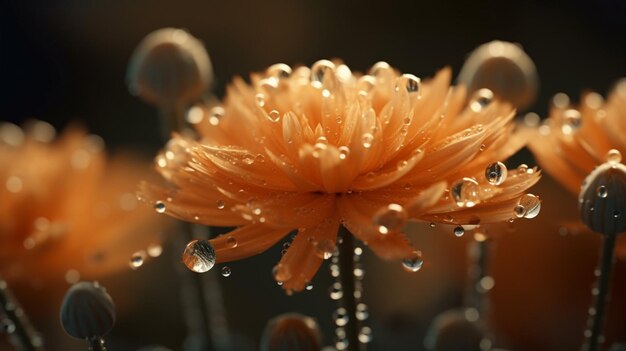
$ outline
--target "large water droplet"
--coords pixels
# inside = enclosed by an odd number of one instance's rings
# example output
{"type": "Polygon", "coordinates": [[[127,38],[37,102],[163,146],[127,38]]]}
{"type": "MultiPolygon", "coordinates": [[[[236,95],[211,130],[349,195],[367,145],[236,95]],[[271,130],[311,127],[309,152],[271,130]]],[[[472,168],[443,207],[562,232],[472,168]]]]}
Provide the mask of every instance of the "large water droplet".
{"type": "Polygon", "coordinates": [[[419,271],[422,267],[424,262],[421,256],[421,252],[417,251],[414,251],[411,255],[403,260],[402,263],[403,268],[408,272],[415,272],[419,271]]]}
{"type": "Polygon", "coordinates": [[[453,232],[456,237],[462,237],[464,235],[465,231],[465,230],[462,226],[458,226],[454,228],[453,232]]]}
{"type": "Polygon", "coordinates": [[[311,85],[316,88],[322,88],[326,75],[331,72],[335,69],[335,65],[331,61],[325,60],[320,60],[313,64],[311,68],[311,85]]]}
{"type": "Polygon", "coordinates": [[[199,240],[193,240],[188,243],[183,253],[182,260],[185,265],[191,270],[198,273],[203,273],[208,271],[215,265],[216,259],[216,253],[212,243],[208,240],[201,239],[199,240]]]}
{"type": "Polygon", "coordinates": [[[480,187],[476,180],[467,177],[459,180],[454,183],[451,187],[450,191],[451,195],[457,206],[462,207],[472,207],[476,205],[480,201],[479,197],[479,193],[480,187]]]}
{"type": "Polygon", "coordinates": [[[232,272],[231,268],[227,266],[223,266],[221,269],[221,275],[224,277],[228,277],[230,276],[232,272]]]}
{"type": "Polygon", "coordinates": [[[132,269],[136,269],[140,267],[144,264],[146,256],[146,252],[144,251],[137,251],[131,255],[130,262],[129,260],[129,265],[132,269]]]}
{"type": "Polygon", "coordinates": [[[404,88],[408,93],[418,93],[420,89],[420,79],[415,76],[411,74],[403,74],[401,77],[397,78],[395,86],[395,91],[399,91],[404,88]]]}
{"type": "Polygon", "coordinates": [[[495,162],[490,164],[489,164],[485,170],[485,176],[488,182],[493,185],[499,185],[503,183],[506,179],[507,175],[507,169],[505,165],[501,162],[495,162]]]}
{"type": "Polygon", "coordinates": [[[526,194],[521,196],[516,207],[515,206],[514,211],[517,217],[522,217],[530,219],[534,218],[540,213],[541,207],[541,200],[536,196],[532,194],[526,194]]]}
{"type": "Polygon", "coordinates": [[[166,210],[166,204],[161,201],[156,201],[154,205],[156,212],[160,213],[164,213],[166,210]]]}
{"type": "Polygon", "coordinates": [[[574,109],[567,109],[563,114],[563,118],[561,127],[562,133],[567,135],[571,134],[580,128],[582,120],[580,112],[574,109]]]}
{"type": "Polygon", "coordinates": [[[380,234],[388,234],[388,233],[401,230],[406,224],[408,217],[407,213],[403,207],[403,206],[393,203],[380,210],[374,215],[373,222],[377,229],[380,234]]]}
{"type": "Polygon", "coordinates": [[[620,163],[622,159],[622,155],[621,155],[620,151],[619,151],[615,149],[612,149],[608,151],[606,157],[606,161],[613,164],[620,163]]]}
{"type": "Polygon", "coordinates": [[[364,133],[361,138],[361,141],[364,148],[368,149],[371,147],[374,140],[374,136],[370,133],[364,133]]]}
{"type": "Polygon", "coordinates": [[[475,92],[470,102],[470,109],[475,112],[481,112],[485,108],[492,102],[494,95],[492,91],[488,89],[484,88],[475,92]]]}
{"type": "Polygon", "coordinates": [[[266,70],[266,76],[270,78],[273,78],[279,80],[289,78],[292,73],[292,71],[291,67],[287,65],[282,63],[278,63],[271,66],[266,70]]]}

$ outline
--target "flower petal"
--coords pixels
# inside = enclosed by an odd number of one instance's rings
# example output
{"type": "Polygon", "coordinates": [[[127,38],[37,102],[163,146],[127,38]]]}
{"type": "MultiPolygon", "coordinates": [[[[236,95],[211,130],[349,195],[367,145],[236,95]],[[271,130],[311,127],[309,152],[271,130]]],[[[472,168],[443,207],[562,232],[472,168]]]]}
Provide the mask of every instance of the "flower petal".
{"type": "Polygon", "coordinates": [[[226,234],[210,240],[216,252],[216,263],[228,262],[238,260],[262,253],[284,237],[291,231],[291,228],[274,229],[261,224],[251,224],[236,229],[226,234]]]}

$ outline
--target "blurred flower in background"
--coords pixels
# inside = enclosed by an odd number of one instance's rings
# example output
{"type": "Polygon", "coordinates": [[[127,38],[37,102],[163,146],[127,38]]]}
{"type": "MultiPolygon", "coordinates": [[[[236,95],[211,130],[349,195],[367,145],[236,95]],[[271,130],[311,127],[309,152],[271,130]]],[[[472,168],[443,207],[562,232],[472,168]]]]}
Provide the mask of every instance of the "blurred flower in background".
{"type": "Polygon", "coordinates": [[[73,283],[81,279],[95,279],[129,267],[139,267],[149,256],[157,256],[161,254],[160,238],[165,222],[138,204],[135,192],[137,180],[149,176],[140,161],[118,156],[109,161],[105,153],[103,140],[95,135],[88,135],[80,128],[70,127],[57,137],[54,128],[45,122],[35,121],[26,125],[24,129],[9,123],[0,124],[0,275],[12,285],[40,289],[65,290],[66,283],[73,283]]]}
{"type": "Polygon", "coordinates": [[[353,74],[345,64],[321,59],[311,67],[300,67],[294,70],[283,64],[272,65],[265,73],[252,75],[252,86],[237,78],[230,87],[223,106],[195,106],[188,111],[187,120],[193,123],[201,137],[200,141],[176,135],[156,159],[157,168],[173,188],[142,184],[142,195],[158,212],[191,222],[220,226],[242,226],[232,232],[207,242],[193,241],[183,259],[192,270],[206,271],[216,263],[241,259],[264,251],[296,228],[300,231],[274,271],[275,278],[288,291],[301,291],[334,250],[338,227],[342,224],[382,258],[402,260],[406,268],[417,272],[421,266],[421,259],[402,231],[409,218],[460,225],[500,222],[519,217],[534,218],[540,209],[540,199],[524,192],[539,179],[539,171],[525,166],[510,171],[501,163],[525,144],[527,135],[514,132],[513,111],[509,104],[495,100],[490,90],[482,89],[469,98],[463,88],[450,88],[451,70],[443,69],[433,79],[423,83],[412,74],[401,74],[383,62],[374,65],[368,75],[353,74]]]}

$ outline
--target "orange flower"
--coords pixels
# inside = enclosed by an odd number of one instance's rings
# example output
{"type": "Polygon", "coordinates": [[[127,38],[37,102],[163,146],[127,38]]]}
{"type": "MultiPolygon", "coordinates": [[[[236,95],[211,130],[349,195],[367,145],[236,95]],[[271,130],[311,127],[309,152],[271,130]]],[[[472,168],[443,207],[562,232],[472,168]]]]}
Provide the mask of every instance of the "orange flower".
{"type": "Polygon", "coordinates": [[[323,60],[310,67],[300,67],[294,70],[283,64],[272,65],[265,73],[252,75],[252,85],[237,78],[229,88],[223,105],[211,108],[193,107],[186,116],[201,136],[199,141],[176,134],[156,161],[158,170],[173,187],[168,189],[146,183],[142,184],[141,195],[157,209],[179,219],[215,226],[238,226],[234,231],[211,240],[218,262],[233,261],[263,252],[293,230],[299,230],[290,247],[274,270],[275,279],[288,291],[300,291],[334,250],[338,229],[341,224],[383,259],[419,260],[418,253],[402,231],[408,219],[460,224],[473,224],[504,221],[517,216],[535,216],[540,205],[536,197],[526,194],[523,199],[530,208],[517,206],[525,191],[539,179],[539,171],[525,168],[509,171],[500,163],[525,144],[525,136],[513,132],[513,110],[508,104],[491,100],[492,94],[484,89],[468,101],[464,87],[450,88],[451,71],[446,68],[424,84],[413,75],[399,73],[383,62],[375,64],[367,76],[354,75],[346,65],[323,60]]]}
{"type": "MultiPolygon", "coordinates": [[[[158,232],[164,224],[150,211],[138,205],[133,191],[139,178],[147,176],[140,168],[126,160],[118,159],[112,162],[107,162],[101,139],[75,128],[70,128],[54,142],[55,130],[46,122],[37,122],[25,133],[17,126],[7,123],[0,125],[0,244],[0,275],[10,282],[29,283],[41,288],[47,283],[67,280],[72,283],[80,277],[92,279],[128,266],[132,253],[150,248],[149,253],[155,255],[159,252],[158,241],[158,232]]],[[[147,255],[140,251],[139,256],[147,255]]]]}
{"type": "Polygon", "coordinates": [[[567,96],[561,93],[555,96],[554,103],[550,116],[540,128],[537,136],[529,146],[535,155],[541,166],[574,194],[578,195],[583,180],[596,166],[607,161],[607,157],[621,158],[615,151],[609,155],[609,150],[616,150],[622,154],[626,154],[626,79],[619,83],[606,102],[598,93],[588,93],[583,95],[582,102],[578,108],[572,107],[567,96]]]}

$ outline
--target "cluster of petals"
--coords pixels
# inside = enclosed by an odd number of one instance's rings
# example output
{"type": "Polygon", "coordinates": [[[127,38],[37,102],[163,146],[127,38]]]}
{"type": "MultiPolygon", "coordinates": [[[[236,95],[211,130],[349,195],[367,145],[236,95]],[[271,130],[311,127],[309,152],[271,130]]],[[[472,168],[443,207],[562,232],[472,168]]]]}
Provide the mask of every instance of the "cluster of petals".
{"type": "Polygon", "coordinates": [[[540,174],[536,169],[523,167],[508,171],[508,176],[495,184],[486,177],[485,170],[489,165],[506,159],[526,144],[529,135],[515,130],[513,107],[496,99],[485,89],[469,97],[464,86],[450,86],[451,70],[445,67],[431,79],[423,81],[410,74],[402,74],[383,62],[377,63],[364,75],[354,73],[343,63],[321,60],[312,66],[292,69],[284,64],[273,65],[264,72],[252,75],[250,84],[238,78],[229,86],[222,106],[193,106],[186,116],[197,132],[197,137],[174,135],[156,161],[156,167],[168,184],[164,186],[145,182],[141,185],[140,196],[166,214],[186,221],[212,226],[237,227],[233,231],[212,240],[218,263],[242,259],[263,252],[293,231],[298,232],[274,271],[275,277],[287,291],[300,291],[311,280],[323,261],[335,248],[338,230],[341,224],[382,259],[406,259],[417,253],[402,230],[408,219],[462,225],[507,221],[514,217],[514,209],[527,189],[538,181],[540,174]]]}

